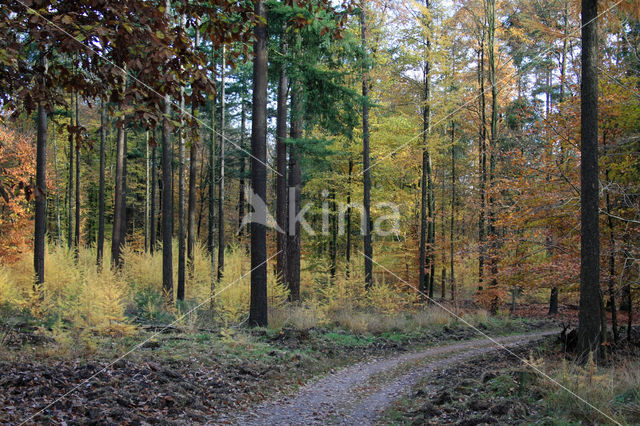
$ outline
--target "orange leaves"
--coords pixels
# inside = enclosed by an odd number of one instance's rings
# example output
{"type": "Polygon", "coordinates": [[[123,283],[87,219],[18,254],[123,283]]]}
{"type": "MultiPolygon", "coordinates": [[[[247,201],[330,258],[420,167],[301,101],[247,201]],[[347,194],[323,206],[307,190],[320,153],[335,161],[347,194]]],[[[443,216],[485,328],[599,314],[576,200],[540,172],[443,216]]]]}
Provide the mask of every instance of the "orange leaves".
{"type": "Polygon", "coordinates": [[[31,214],[31,207],[29,202],[33,193],[32,183],[35,175],[35,146],[29,137],[7,127],[0,126],[0,257],[5,261],[15,260],[16,256],[25,248],[30,239],[31,223],[29,219],[31,214]]]}

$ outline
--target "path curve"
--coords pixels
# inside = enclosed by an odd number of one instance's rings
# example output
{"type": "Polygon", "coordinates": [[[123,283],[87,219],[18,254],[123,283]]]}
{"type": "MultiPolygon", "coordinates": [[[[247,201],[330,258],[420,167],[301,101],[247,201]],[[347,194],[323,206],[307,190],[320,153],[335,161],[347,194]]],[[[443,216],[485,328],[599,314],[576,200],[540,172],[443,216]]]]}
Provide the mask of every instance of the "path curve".
{"type": "MultiPolygon", "coordinates": [[[[420,352],[406,353],[388,358],[359,363],[343,369],[318,380],[308,383],[294,395],[281,397],[251,408],[250,412],[232,420],[235,424],[252,425],[349,424],[367,425],[375,423],[378,416],[388,408],[391,403],[404,395],[423,377],[458,362],[493,351],[499,350],[499,346],[488,339],[483,339],[434,347],[420,352]]],[[[535,333],[496,338],[494,339],[508,348],[541,339],[558,331],[545,331],[535,333]]]]}

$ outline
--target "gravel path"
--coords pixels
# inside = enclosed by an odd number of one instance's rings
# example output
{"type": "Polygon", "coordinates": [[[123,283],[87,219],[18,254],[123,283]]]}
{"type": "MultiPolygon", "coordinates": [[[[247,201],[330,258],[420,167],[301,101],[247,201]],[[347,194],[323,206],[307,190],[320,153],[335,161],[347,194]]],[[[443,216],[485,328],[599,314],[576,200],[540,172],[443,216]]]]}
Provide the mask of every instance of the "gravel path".
{"type": "MultiPolygon", "coordinates": [[[[250,412],[233,420],[236,424],[251,425],[349,424],[367,425],[375,423],[377,418],[393,402],[409,391],[414,384],[424,376],[463,360],[497,350],[497,346],[489,340],[483,339],[435,347],[419,352],[407,353],[384,359],[359,363],[336,372],[302,387],[297,394],[266,402],[256,407],[250,408],[250,412]]],[[[528,334],[497,338],[496,340],[508,347],[530,342],[558,332],[547,331],[528,334]]]]}

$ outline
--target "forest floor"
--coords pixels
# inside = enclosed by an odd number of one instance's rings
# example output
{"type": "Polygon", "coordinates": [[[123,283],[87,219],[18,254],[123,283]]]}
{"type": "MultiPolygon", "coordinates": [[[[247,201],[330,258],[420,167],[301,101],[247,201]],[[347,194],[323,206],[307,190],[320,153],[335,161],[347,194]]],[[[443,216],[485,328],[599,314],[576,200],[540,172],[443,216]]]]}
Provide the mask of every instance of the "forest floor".
{"type": "MultiPolygon", "coordinates": [[[[426,361],[440,358],[446,362],[491,350],[491,346],[480,340],[477,332],[459,322],[407,332],[399,330],[377,334],[358,334],[337,328],[300,330],[285,328],[279,330],[228,328],[213,331],[169,329],[157,336],[150,329],[128,338],[101,338],[89,346],[72,340],[64,346],[51,339],[34,338],[26,331],[16,330],[0,349],[0,424],[52,424],[230,423],[266,401],[276,401],[285,396],[294,394],[308,383],[354,373],[363,374],[367,382],[357,382],[358,395],[353,388],[354,382],[347,382],[335,396],[375,395],[376,407],[385,408],[395,397],[396,389],[410,390],[419,377],[403,380],[405,370],[426,361]],[[388,393],[375,391],[388,381],[392,387],[388,393]],[[360,372],[363,362],[371,367],[360,372]]],[[[491,336],[533,334],[537,336],[554,325],[548,321],[489,318],[475,325],[491,336]]],[[[326,419],[338,419],[331,409],[318,405],[326,419]]],[[[530,338],[514,337],[506,341],[512,344],[530,338]]],[[[358,414],[365,419],[368,411],[358,414]]]]}

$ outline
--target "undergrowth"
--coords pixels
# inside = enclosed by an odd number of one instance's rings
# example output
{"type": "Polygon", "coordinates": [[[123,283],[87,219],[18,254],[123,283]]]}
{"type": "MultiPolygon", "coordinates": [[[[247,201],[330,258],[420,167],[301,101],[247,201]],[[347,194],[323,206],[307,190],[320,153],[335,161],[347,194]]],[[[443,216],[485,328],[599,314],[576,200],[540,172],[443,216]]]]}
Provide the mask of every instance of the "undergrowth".
{"type": "MultiPolygon", "coordinates": [[[[243,247],[231,246],[226,254],[224,276],[212,285],[210,259],[206,250],[196,245],[193,263],[187,267],[186,299],[182,302],[168,307],[162,292],[162,255],[159,249],[153,255],[128,247],[124,249],[123,264],[120,270],[110,268],[109,250],[105,250],[104,267],[97,267],[95,249],[82,247],[77,253],[59,246],[48,246],[45,261],[45,283],[35,286],[32,255],[28,254],[10,264],[0,264],[0,319],[5,328],[24,325],[25,321],[15,318],[28,318],[38,331],[52,337],[59,343],[73,345],[80,341],[88,342],[95,336],[121,337],[136,334],[142,324],[169,324],[196,332],[201,329],[236,326],[245,322],[249,310],[250,290],[250,258],[243,247]]],[[[303,261],[301,279],[302,304],[287,304],[288,290],[276,277],[274,265],[269,264],[268,291],[270,328],[277,330],[288,327],[303,330],[322,327],[339,329],[358,334],[376,334],[412,333],[425,328],[444,327],[458,324],[459,320],[438,307],[418,304],[416,296],[403,291],[393,283],[378,282],[368,291],[364,291],[364,278],[358,265],[353,264],[348,279],[343,272],[331,277],[327,265],[303,261]]],[[[517,320],[493,318],[483,311],[468,313],[460,311],[464,318],[472,324],[483,327],[491,321],[503,321],[499,325],[506,329],[517,320]]],[[[174,264],[174,301],[176,297],[177,268],[174,264]]]]}

